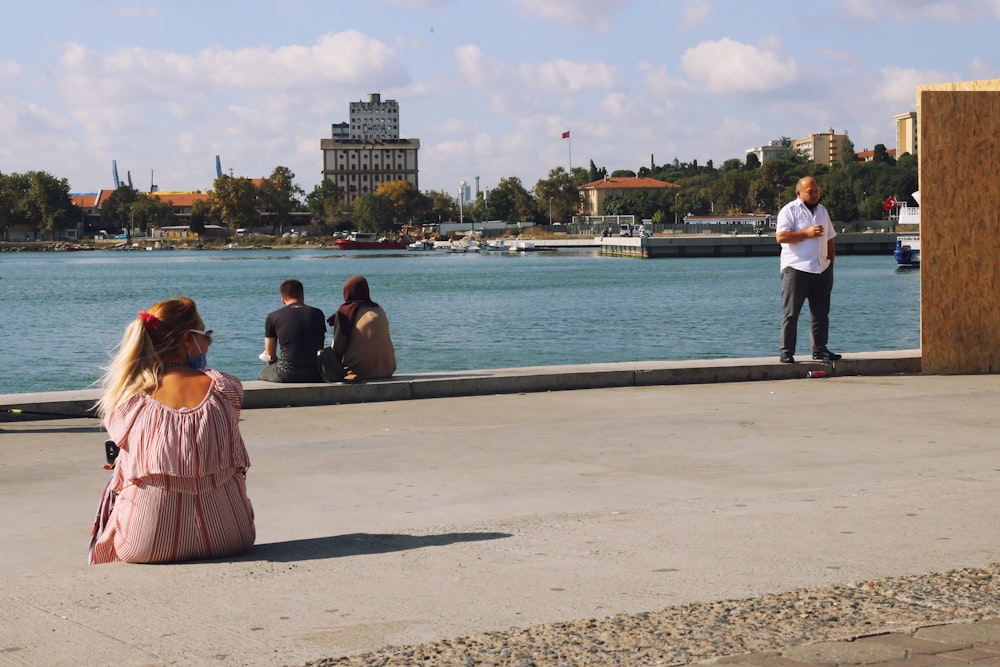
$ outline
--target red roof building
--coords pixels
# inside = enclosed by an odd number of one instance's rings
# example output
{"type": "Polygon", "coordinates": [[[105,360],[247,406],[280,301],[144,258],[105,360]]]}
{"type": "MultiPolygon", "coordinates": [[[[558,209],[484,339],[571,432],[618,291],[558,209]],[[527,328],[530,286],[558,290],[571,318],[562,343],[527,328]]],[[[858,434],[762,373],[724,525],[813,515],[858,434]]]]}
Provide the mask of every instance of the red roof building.
{"type": "Polygon", "coordinates": [[[635,190],[661,190],[680,187],[675,184],[646,177],[604,177],[606,178],[583,185],[579,189],[581,204],[581,215],[590,216],[599,216],[604,214],[603,209],[604,203],[609,196],[614,195],[623,196],[635,190]]]}

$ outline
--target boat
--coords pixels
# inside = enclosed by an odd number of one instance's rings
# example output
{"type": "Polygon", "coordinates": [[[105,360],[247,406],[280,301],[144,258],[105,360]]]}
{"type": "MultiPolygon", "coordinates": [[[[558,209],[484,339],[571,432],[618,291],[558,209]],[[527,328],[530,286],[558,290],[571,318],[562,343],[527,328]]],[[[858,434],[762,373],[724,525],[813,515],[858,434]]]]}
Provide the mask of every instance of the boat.
{"type": "Polygon", "coordinates": [[[464,240],[452,242],[447,251],[451,253],[474,253],[480,251],[480,245],[478,241],[472,240],[464,240]]]}
{"type": "Polygon", "coordinates": [[[404,240],[398,241],[391,241],[385,238],[379,239],[375,234],[355,232],[350,234],[346,239],[336,239],[335,242],[338,248],[346,250],[400,250],[407,249],[409,242],[404,240]]]}
{"type": "Polygon", "coordinates": [[[504,239],[498,239],[489,241],[480,245],[480,251],[485,252],[506,252],[511,250],[512,246],[508,245],[504,239]]]}
{"type": "MultiPolygon", "coordinates": [[[[920,268],[920,236],[919,231],[914,234],[902,234],[897,237],[895,250],[893,254],[899,269],[920,268]]],[[[919,191],[913,193],[913,197],[917,202],[918,206],[907,206],[905,203],[899,206],[899,216],[897,221],[899,225],[920,225],[920,212],[919,205],[920,195],[919,191]]]]}
{"type": "Polygon", "coordinates": [[[435,250],[435,244],[433,240],[427,239],[410,242],[406,247],[406,251],[431,251],[435,250]]]}

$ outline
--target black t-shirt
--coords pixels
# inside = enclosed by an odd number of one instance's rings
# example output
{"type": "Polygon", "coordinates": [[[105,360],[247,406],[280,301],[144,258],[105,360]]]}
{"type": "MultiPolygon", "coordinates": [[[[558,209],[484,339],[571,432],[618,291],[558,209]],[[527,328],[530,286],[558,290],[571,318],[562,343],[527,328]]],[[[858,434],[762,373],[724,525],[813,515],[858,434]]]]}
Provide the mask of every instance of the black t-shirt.
{"type": "Polygon", "coordinates": [[[267,317],[265,325],[265,337],[277,339],[279,350],[279,362],[283,365],[298,367],[317,368],[316,352],[324,346],[326,330],[325,317],[320,309],[300,303],[293,303],[270,313],[267,317]]]}

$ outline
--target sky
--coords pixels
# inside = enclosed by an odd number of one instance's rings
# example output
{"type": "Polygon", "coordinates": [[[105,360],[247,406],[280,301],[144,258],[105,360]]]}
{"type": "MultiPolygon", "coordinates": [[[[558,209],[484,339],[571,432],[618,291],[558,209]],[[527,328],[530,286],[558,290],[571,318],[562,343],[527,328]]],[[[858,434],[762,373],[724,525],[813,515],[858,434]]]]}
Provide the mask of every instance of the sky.
{"type": "Polygon", "coordinates": [[[605,167],[609,172],[674,162],[744,160],[747,149],[783,137],[800,138],[831,129],[849,135],[857,151],[896,144],[893,115],[915,110],[917,85],[1000,78],[1000,0],[513,0],[40,0],[4,8],[4,38],[0,43],[0,174],[40,170],[68,180],[73,193],[114,188],[112,164],[141,191],[211,190],[218,156],[224,173],[258,179],[284,165],[307,193],[322,179],[321,139],[331,137],[331,124],[349,121],[349,104],[375,93],[399,103],[401,137],[420,139],[419,188],[458,195],[460,180],[489,190],[503,178],[517,177],[528,190],[557,167],[605,167]]]}

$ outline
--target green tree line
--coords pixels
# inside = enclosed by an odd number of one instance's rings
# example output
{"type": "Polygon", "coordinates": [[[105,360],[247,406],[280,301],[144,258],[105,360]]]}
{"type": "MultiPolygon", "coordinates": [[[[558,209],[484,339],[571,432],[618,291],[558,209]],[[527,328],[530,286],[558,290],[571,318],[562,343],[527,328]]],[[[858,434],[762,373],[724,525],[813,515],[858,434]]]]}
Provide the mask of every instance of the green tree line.
{"type": "MultiPolygon", "coordinates": [[[[405,225],[431,224],[462,219],[477,220],[529,221],[536,224],[567,223],[580,209],[579,187],[607,177],[607,167],[599,167],[591,160],[588,167],[554,168],[529,190],[517,176],[502,177],[495,187],[478,192],[475,201],[462,203],[447,192],[432,190],[421,192],[409,181],[386,182],[357,198],[351,208],[344,205],[344,190],[325,179],[308,193],[295,183],[295,174],[285,166],[275,167],[270,176],[255,182],[247,178],[223,175],[216,179],[207,198],[194,204],[189,222],[198,233],[211,223],[233,228],[266,226],[278,233],[305,213],[316,234],[350,229],[391,235],[405,225]]],[[[881,143],[875,147],[873,161],[858,162],[849,139],[842,147],[843,162],[829,166],[815,163],[800,154],[760,164],[752,154],[746,160],[728,159],[717,169],[710,159],[705,165],[678,161],[658,166],[653,163],[635,170],[621,169],[611,172],[612,177],[631,176],[650,177],[679,187],[611,196],[605,201],[603,214],[632,215],[658,223],[680,222],[687,215],[762,213],[773,214],[795,197],[794,188],[800,177],[813,176],[821,187],[822,201],[835,221],[847,223],[885,218],[883,203],[890,195],[913,205],[911,193],[918,189],[917,156],[908,153],[894,159],[881,143]]],[[[0,226],[20,225],[44,234],[75,225],[82,213],[70,201],[68,182],[43,172],[0,175],[0,226]]],[[[107,229],[147,229],[176,223],[171,204],[122,185],[101,205],[100,222],[107,229]]]]}

